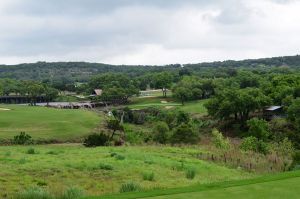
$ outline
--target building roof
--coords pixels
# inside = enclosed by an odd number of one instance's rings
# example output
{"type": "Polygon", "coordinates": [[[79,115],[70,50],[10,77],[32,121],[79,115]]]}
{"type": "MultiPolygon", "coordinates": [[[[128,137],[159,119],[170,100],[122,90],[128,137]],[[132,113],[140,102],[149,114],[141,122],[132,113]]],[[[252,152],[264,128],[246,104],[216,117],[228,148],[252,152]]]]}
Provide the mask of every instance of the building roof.
{"type": "Polygon", "coordinates": [[[270,111],[274,111],[282,108],[282,106],[270,106],[266,108],[265,109],[265,110],[270,111]]]}
{"type": "Polygon", "coordinates": [[[98,96],[101,96],[102,94],[102,89],[94,89],[94,93],[98,96]]]}

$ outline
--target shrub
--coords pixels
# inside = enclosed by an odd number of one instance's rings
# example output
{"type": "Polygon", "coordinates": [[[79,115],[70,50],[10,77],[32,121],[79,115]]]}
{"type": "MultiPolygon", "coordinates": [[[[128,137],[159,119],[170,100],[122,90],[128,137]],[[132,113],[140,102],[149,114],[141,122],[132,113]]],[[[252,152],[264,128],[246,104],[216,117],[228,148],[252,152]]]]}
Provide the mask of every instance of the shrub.
{"type": "Polygon", "coordinates": [[[167,143],[167,142],[169,139],[169,126],[164,122],[158,122],[155,126],[153,132],[153,140],[156,142],[163,144],[167,143]]]}
{"type": "Polygon", "coordinates": [[[45,154],[54,155],[58,155],[60,153],[56,151],[49,151],[45,154]]]}
{"type": "Polygon", "coordinates": [[[129,183],[125,183],[121,185],[120,190],[121,193],[128,192],[133,192],[140,191],[142,190],[140,185],[136,183],[132,182],[127,182],[129,183]]]}
{"type": "Polygon", "coordinates": [[[36,188],[31,188],[24,191],[16,195],[15,199],[53,199],[53,198],[48,192],[41,188],[35,187],[36,188]]]}
{"type": "Polygon", "coordinates": [[[146,172],[144,173],[143,174],[143,180],[150,181],[154,181],[154,173],[152,172],[146,172]]]}
{"type": "Polygon", "coordinates": [[[22,132],[18,135],[14,136],[13,143],[16,144],[20,145],[31,144],[33,143],[32,137],[24,132],[22,132]]]}
{"type": "Polygon", "coordinates": [[[92,134],[88,136],[88,137],[84,139],[84,141],[83,145],[87,147],[91,147],[102,146],[108,145],[107,144],[109,140],[109,136],[103,133],[99,133],[101,134],[92,134]]]}
{"type": "Polygon", "coordinates": [[[133,123],[138,124],[140,125],[145,123],[146,118],[146,114],[143,112],[133,112],[133,123]]]}
{"type": "Polygon", "coordinates": [[[26,163],[26,159],[25,158],[21,158],[18,162],[20,164],[25,164],[26,163]]]}
{"type": "Polygon", "coordinates": [[[26,153],[29,154],[35,154],[36,152],[34,148],[29,148],[26,153]]]}
{"type": "Polygon", "coordinates": [[[110,155],[112,157],[116,157],[114,156],[119,155],[115,152],[111,152],[110,155]]]}
{"type": "Polygon", "coordinates": [[[197,134],[191,126],[187,124],[181,124],[181,125],[177,127],[174,131],[173,135],[171,137],[171,141],[173,144],[176,143],[180,143],[193,144],[197,142],[198,140],[199,139],[197,134]]]}
{"type": "Polygon", "coordinates": [[[275,149],[276,152],[286,157],[293,157],[293,156],[295,152],[295,150],[292,143],[288,138],[284,138],[284,139],[276,144],[275,149]]]}
{"type": "Polygon", "coordinates": [[[243,151],[257,151],[257,149],[258,139],[256,137],[250,136],[251,137],[247,137],[243,139],[241,144],[240,147],[243,151]]]}
{"type": "Polygon", "coordinates": [[[99,166],[100,169],[105,170],[113,170],[113,166],[108,164],[102,163],[100,163],[99,166]]]}
{"type": "Polygon", "coordinates": [[[267,154],[269,151],[269,144],[263,141],[264,140],[259,140],[255,137],[251,136],[250,137],[244,138],[240,146],[241,149],[245,151],[252,151],[264,154],[267,154]]]}
{"type": "Polygon", "coordinates": [[[270,135],[269,131],[269,127],[267,122],[265,120],[256,118],[253,118],[249,120],[248,119],[247,124],[249,128],[248,133],[251,136],[253,136],[261,140],[265,140],[264,141],[268,139],[270,135]]]}
{"type": "Polygon", "coordinates": [[[185,124],[189,123],[190,119],[190,118],[189,114],[183,111],[178,111],[177,116],[176,114],[177,125],[179,125],[183,123],[185,124]]]}
{"type": "Polygon", "coordinates": [[[188,168],[186,171],[186,178],[191,180],[194,179],[194,178],[196,174],[196,170],[192,168],[188,168]]]}
{"type": "Polygon", "coordinates": [[[47,186],[47,182],[43,181],[38,181],[37,184],[39,186],[47,186]]]}
{"type": "Polygon", "coordinates": [[[148,160],[144,160],[145,165],[146,164],[150,164],[150,165],[154,163],[154,161],[152,160],[146,159],[148,160]]]}
{"type": "Polygon", "coordinates": [[[82,197],[83,195],[83,191],[75,187],[71,187],[69,188],[63,192],[63,194],[59,197],[57,198],[60,199],[77,199],[82,197]]]}
{"type": "Polygon", "coordinates": [[[124,160],[125,158],[125,156],[119,154],[114,157],[118,160],[124,160]]]}
{"type": "Polygon", "coordinates": [[[230,146],[230,142],[228,138],[224,138],[223,134],[216,129],[213,129],[212,134],[212,141],[216,148],[223,149],[228,149],[232,146],[230,146]]]}

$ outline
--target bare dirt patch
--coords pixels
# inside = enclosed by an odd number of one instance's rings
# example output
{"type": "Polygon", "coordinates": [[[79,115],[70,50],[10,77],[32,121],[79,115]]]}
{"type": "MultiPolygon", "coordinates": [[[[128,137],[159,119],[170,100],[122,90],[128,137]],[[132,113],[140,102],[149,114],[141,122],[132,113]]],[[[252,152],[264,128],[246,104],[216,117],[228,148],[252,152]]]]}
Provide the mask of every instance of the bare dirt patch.
{"type": "Polygon", "coordinates": [[[0,111],[10,111],[11,109],[4,108],[0,108],[0,111]]]}

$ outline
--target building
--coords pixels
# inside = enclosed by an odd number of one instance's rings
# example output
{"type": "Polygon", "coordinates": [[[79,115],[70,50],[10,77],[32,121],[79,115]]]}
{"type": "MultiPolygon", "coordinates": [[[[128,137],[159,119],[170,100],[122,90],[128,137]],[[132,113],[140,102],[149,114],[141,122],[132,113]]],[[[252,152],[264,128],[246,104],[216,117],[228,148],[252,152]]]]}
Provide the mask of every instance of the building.
{"type": "Polygon", "coordinates": [[[101,96],[103,91],[102,89],[94,89],[91,96],[101,96]]]}
{"type": "Polygon", "coordinates": [[[284,117],[284,113],[283,108],[282,106],[268,106],[270,107],[266,107],[263,111],[263,115],[264,119],[269,120],[271,120],[275,118],[280,118],[284,117]]]}

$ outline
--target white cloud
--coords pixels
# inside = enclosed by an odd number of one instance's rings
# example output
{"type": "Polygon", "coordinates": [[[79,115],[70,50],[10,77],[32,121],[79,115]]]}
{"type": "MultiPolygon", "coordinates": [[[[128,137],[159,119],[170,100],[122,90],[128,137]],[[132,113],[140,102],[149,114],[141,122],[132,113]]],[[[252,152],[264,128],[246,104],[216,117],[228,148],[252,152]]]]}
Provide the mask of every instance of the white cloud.
{"type": "Polygon", "coordinates": [[[300,1],[256,0],[229,0],[199,1],[192,0],[182,1],[173,0],[159,1],[137,1],[117,0],[113,1],[93,0],[82,1],[28,0],[26,4],[20,0],[5,0],[0,2],[0,63],[10,64],[24,62],[47,61],[82,61],[101,62],[117,64],[158,64],[187,63],[219,60],[252,58],[298,54],[300,43],[300,27],[298,23],[300,16],[300,1]]]}

